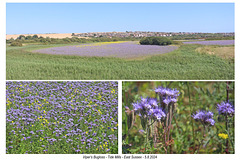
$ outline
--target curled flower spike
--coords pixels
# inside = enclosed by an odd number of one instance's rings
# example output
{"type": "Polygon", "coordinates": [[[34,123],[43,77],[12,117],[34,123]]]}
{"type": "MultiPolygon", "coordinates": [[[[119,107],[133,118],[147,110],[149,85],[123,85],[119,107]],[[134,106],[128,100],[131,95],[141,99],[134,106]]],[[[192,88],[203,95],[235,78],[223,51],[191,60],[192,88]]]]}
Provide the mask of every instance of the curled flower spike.
{"type": "Polygon", "coordinates": [[[205,125],[209,125],[213,126],[215,123],[215,121],[213,119],[213,113],[210,111],[197,111],[195,115],[194,113],[192,116],[196,121],[199,121],[205,125]]]}
{"type": "Polygon", "coordinates": [[[167,116],[166,115],[162,108],[158,107],[157,102],[157,100],[153,98],[142,98],[140,102],[137,102],[132,104],[135,112],[139,115],[139,116],[144,117],[152,118],[158,121],[159,121],[163,118],[167,116]]]}
{"type": "Polygon", "coordinates": [[[157,88],[156,87],[155,92],[162,97],[163,103],[166,103],[164,104],[168,105],[172,103],[176,103],[177,101],[178,96],[180,95],[178,90],[176,89],[165,88],[161,86],[157,88]]]}
{"type": "Polygon", "coordinates": [[[217,109],[219,113],[219,114],[232,116],[233,114],[234,116],[235,109],[234,111],[234,106],[227,102],[222,102],[221,104],[217,104],[217,109]]]}
{"type": "Polygon", "coordinates": [[[179,91],[177,89],[173,89],[167,88],[161,86],[155,89],[155,91],[156,93],[162,95],[163,96],[167,96],[178,97],[179,95],[179,91]]]}

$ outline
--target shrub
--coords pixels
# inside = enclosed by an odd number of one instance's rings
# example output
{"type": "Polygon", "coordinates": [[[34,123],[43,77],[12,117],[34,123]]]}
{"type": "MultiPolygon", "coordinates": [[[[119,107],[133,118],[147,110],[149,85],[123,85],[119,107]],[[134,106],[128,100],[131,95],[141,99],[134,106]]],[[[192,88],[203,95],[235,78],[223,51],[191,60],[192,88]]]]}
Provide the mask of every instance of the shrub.
{"type": "Polygon", "coordinates": [[[37,39],[38,38],[38,34],[37,36],[36,34],[32,36],[33,39],[37,39]]]}
{"type": "Polygon", "coordinates": [[[146,37],[142,39],[141,38],[140,43],[142,45],[169,45],[173,43],[173,41],[165,37],[146,37]]]}
{"type": "Polygon", "coordinates": [[[32,36],[28,35],[30,36],[26,36],[25,39],[26,40],[31,40],[32,38],[32,36]]]}
{"type": "Polygon", "coordinates": [[[11,42],[10,46],[17,46],[21,47],[22,45],[22,43],[18,41],[15,41],[11,42]]]}
{"type": "Polygon", "coordinates": [[[66,42],[69,43],[71,42],[71,39],[67,37],[68,38],[64,38],[62,39],[66,44],[66,42]]]}
{"type": "Polygon", "coordinates": [[[17,39],[22,40],[26,39],[25,38],[25,36],[23,35],[19,35],[21,36],[17,37],[17,39]]]}

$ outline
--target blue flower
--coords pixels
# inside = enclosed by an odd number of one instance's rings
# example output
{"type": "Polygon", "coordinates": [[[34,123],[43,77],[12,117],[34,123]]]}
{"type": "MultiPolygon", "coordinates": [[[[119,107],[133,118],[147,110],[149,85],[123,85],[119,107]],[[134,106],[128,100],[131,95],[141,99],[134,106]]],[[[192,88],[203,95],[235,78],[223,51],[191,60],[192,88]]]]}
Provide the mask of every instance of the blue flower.
{"type": "Polygon", "coordinates": [[[163,104],[164,102],[167,106],[168,105],[172,103],[176,103],[177,101],[178,96],[180,95],[178,90],[176,89],[165,88],[161,86],[157,88],[156,87],[155,92],[159,95],[160,95],[163,101],[163,104]]]}
{"type": "Polygon", "coordinates": [[[164,118],[166,117],[166,115],[164,111],[163,112],[162,108],[155,108],[157,109],[153,109],[153,118],[157,120],[158,121],[159,121],[164,118]]]}
{"type": "Polygon", "coordinates": [[[173,100],[169,97],[166,98],[162,101],[167,105],[171,103],[172,101],[173,100]]]}
{"type": "Polygon", "coordinates": [[[234,106],[227,102],[222,102],[221,104],[217,104],[217,109],[220,115],[221,114],[226,115],[230,115],[230,116],[234,115],[235,109],[234,111],[234,106]]]}
{"type": "Polygon", "coordinates": [[[177,89],[173,89],[167,88],[161,86],[155,89],[155,91],[156,93],[162,96],[166,96],[177,97],[179,96],[179,91],[177,89]]]}
{"type": "Polygon", "coordinates": [[[146,132],[145,131],[141,129],[142,130],[139,130],[140,135],[141,134],[145,134],[146,132]]]}
{"type": "Polygon", "coordinates": [[[212,125],[212,127],[215,123],[215,121],[213,119],[213,113],[210,111],[197,111],[195,115],[194,113],[192,116],[196,121],[200,121],[202,124],[207,125],[212,125]]]}
{"type": "Polygon", "coordinates": [[[152,106],[157,107],[158,106],[157,101],[157,99],[153,98],[149,98],[149,104],[152,106]]]}

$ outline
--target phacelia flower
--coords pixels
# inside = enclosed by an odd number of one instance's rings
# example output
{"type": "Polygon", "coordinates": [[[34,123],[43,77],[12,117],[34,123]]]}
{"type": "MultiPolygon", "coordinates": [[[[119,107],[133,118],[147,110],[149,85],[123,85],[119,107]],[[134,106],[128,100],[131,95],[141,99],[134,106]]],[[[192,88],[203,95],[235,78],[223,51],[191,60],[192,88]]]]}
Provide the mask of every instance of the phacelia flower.
{"type": "Polygon", "coordinates": [[[235,109],[234,111],[234,106],[227,102],[222,102],[221,104],[217,104],[217,109],[219,113],[219,114],[226,115],[230,115],[230,116],[234,115],[235,109]]]}
{"type": "Polygon", "coordinates": [[[157,109],[153,109],[153,115],[152,113],[153,118],[157,120],[158,121],[162,120],[161,119],[166,117],[166,115],[164,111],[163,112],[162,108],[155,108],[157,109]]]}
{"type": "Polygon", "coordinates": [[[195,115],[194,113],[192,116],[196,121],[200,121],[201,123],[205,125],[209,125],[213,126],[215,123],[215,121],[213,119],[213,113],[210,111],[197,111],[195,115]]]}
{"type": "Polygon", "coordinates": [[[178,102],[177,101],[178,96],[180,95],[178,90],[177,89],[173,89],[167,88],[161,86],[157,88],[156,87],[155,92],[162,97],[163,103],[165,103],[167,105],[174,103],[178,102]]]}
{"type": "Polygon", "coordinates": [[[140,116],[146,118],[146,117],[150,118],[150,117],[158,121],[159,121],[163,118],[167,116],[166,115],[161,107],[158,107],[157,100],[153,98],[142,98],[140,102],[137,102],[132,104],[135,112],[136,113],[140,116]]]}

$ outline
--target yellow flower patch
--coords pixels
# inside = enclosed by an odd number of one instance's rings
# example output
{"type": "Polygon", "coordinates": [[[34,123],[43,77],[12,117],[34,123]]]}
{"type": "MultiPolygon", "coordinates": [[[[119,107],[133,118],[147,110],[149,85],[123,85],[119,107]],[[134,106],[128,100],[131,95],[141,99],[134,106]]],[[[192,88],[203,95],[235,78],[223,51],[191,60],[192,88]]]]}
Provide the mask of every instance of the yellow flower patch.
{"type": "Polygon", "coordinates": [[[220,133],[219,132],[218,136],[223,139],[228,139],[228,134],[220,133]]]}

